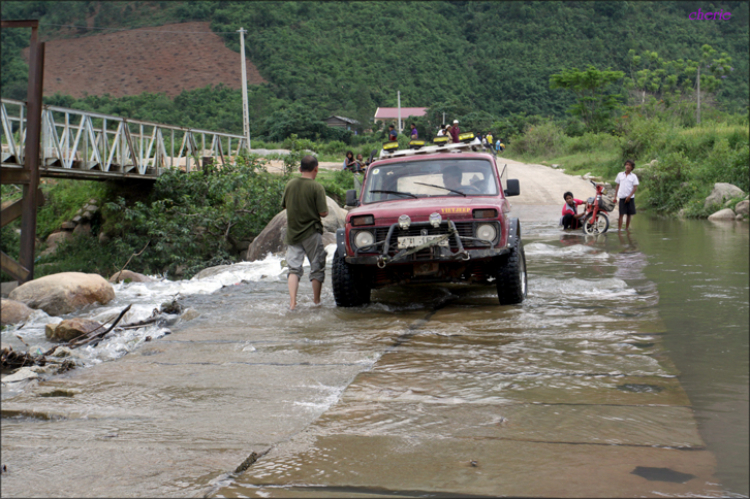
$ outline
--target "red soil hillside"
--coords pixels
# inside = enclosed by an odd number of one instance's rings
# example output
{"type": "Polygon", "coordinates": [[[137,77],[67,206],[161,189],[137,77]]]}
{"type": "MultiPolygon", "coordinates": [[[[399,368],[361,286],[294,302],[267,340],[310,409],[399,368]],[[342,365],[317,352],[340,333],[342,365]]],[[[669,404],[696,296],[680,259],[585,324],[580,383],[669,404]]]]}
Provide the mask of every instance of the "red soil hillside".
{"type": "MultiPolygon", "coordinates": [[[[184,91],[221,83],[230,88],[241,89],[241,71],[239,54],[229,49],[218,35],[211,33],[208,22],[191,22],[117,32],[70,39],[52,40],[45,43],[44,95],[52,95],[58,92],[78,98],[88,95],[103,95],[107,93],[116,97],[145,93],[165,93],[172,98],[184,91]]],[[[248,85],[266,83],[252,63],[246,59],[248,85]]],[[[23,54],[28,62],[28,48],[23,54]]]]}

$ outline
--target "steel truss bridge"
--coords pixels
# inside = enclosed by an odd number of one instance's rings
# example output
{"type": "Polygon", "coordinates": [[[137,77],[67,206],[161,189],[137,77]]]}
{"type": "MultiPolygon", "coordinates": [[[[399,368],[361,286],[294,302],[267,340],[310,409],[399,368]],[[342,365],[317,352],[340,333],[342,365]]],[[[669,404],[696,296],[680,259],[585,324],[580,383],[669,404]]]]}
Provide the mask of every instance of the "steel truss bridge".
{"type": "MultiPolygon", "coordinates": [[[[222,165],[230,162],[243,152],[250,153],[249,144],[244,136],[226,133],[168,125],[54,106],[42,106],[41,117],[40,156],[38,166],[39,176],[91,180],[132,179],[155,180],[165,169],[176,168],[189,172],[209,164],[222,165]]],[[[2,183],[25,183],[28,172],[24,168],[24,160],[28,113],[26,103],[18,100],[2,98],[0,108],[2,156],[2,183]]]]}

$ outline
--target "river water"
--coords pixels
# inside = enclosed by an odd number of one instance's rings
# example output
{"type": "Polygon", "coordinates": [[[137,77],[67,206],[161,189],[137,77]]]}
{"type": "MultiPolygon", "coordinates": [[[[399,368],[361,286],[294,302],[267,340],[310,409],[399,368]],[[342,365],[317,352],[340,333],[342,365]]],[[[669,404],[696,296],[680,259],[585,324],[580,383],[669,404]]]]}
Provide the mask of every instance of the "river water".
{"type": "MultiPolygon", "coordinates": [[[[499,307],[493,289],[434,286],[378,291],[368,308],[336,309],[328,278],[320,307],[312,306],[310,285],[303,279],[299,310],[287,312],[288,297],[279,257],[231,266],[193,281],[117,285],[115,303],[85,311],[85,315],[104,320],[134,302],[128,322],[144,319],[162,302],[175,298],[201,315],[119,333],[96,347],[75,353],[80,367],[62,375],[2,384],[2,496],[185,496],[248,497],[498,496],[748,496],[748,225],[719,225],[704,221],[660,220],[637,216],[630,235],[611,232],[595,238],[563,233],[553,224],[531,218],[522,225],[529,273],[529,297],[521,306],[499,307]]],[[[2,342],[21,347],[17,334],[34,347],[45,348],[43,324],[56,321],[39,312],[24,328],[2,332],[2,342]]]]}

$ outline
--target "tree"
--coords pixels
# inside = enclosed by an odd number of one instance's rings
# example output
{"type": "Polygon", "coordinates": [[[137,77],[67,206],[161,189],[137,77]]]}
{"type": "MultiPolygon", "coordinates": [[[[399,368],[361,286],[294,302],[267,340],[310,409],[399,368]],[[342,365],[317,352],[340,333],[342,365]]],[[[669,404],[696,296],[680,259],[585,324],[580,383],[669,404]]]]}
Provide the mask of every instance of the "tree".
{"type": "Polygon", "coordinates": [[[701,47],[701,56],[699,61],[688,61],[687,68],[688,74],[696,74],[696,95],[697,99],[696,110],[696,120],[699,125],[700,123],[701,91],[705,92],[709,94],[716,93],[720,87],[721,81],[726,78],[730,71],[735,69],[731,67],[732,59],[726,52],[722,53],[720,58],[715,58],[717,51],[707,44],[701,47]],[[702,78],[701,73],[701,68],[707,73],[702,78]],[[703,90],[700,88],[703,83],[703,90]]]}
{"type": "Polygon", "coordinates": [[[584,71],[580,71],[576,68],[563,70],[562,72],[550,76],[550,89],[565,89],[574,92],[577,98],[577,103],[570,108],[568,112],[580,116],[588,128],[594,131],[602,131],[606,125],[613,110],[620,106],[620,94],[606,93],[608,87],[624,77],[624,72],[607,70],[603,71],[597,70],[592,64],[584,71]]]}

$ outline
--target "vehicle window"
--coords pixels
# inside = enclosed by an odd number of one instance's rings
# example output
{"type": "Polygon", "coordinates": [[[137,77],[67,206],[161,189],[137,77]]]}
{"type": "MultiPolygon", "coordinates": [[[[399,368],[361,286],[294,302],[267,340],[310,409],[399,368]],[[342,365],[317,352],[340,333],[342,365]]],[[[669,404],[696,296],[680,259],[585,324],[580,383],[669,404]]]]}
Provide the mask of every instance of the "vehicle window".
{"type": "Polygon", "coordinates": [[[447,159],[434,161],[415,161],[393,164],[374,168],[368,173],[365,188],[364,204],[387,200],[442,196],[493,196],[498,194],[498,187],[495,170],[491,162],[478,159],[447,159]]]}

